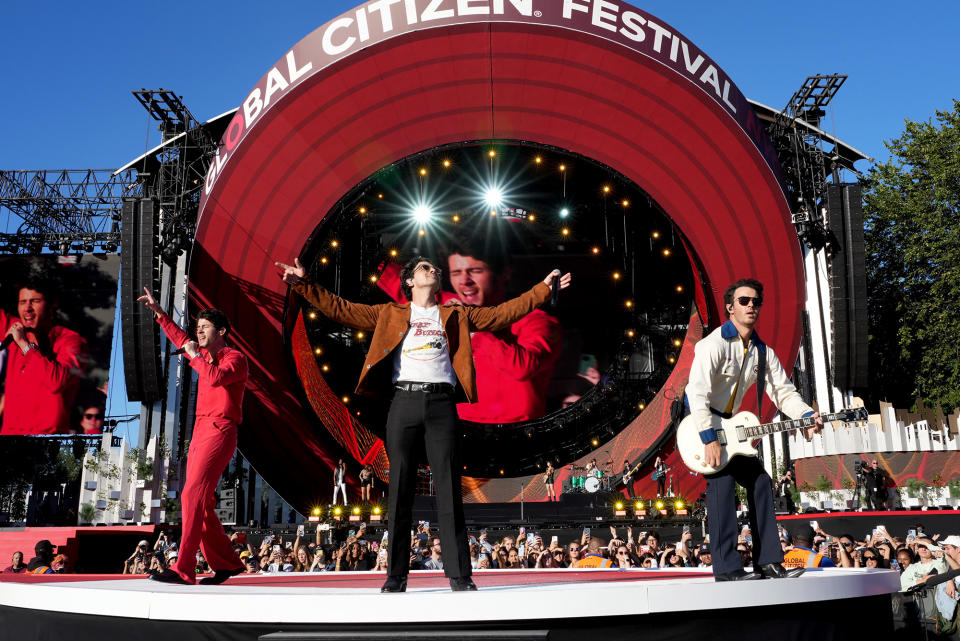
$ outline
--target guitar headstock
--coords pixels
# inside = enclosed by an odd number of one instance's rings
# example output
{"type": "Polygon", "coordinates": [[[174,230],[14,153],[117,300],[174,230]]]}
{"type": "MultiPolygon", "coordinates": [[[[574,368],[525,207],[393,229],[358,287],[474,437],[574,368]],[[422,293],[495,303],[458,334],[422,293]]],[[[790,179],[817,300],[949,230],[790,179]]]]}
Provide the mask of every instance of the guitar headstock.
{"type": "Polygon", "coordinates": [[[836,416],[837,416],[836,420],[846,423],[865,423],[869,416],[867,409],[864,407],[856,407],[854,408],[847,408],[839,411],[836,416]]]}

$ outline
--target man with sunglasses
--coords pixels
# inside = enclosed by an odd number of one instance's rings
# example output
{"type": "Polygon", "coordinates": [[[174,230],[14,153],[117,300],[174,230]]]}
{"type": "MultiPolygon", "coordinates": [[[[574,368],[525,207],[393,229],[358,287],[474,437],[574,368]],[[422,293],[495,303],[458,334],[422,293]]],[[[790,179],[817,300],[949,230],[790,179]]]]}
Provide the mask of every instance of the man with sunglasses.
{"type": "MultiPolygon", "coordinates": [[[[701,431],[705,462],[712,467],[720,466],[722,453],[714,427],[714,415],[729,417],[738,411],[747,393],[757,381],[762,353],[764,357],[764,390],[780,411],[792,417],[813,416],[817,424],[807,430],[807,439],[822,429],[822,419],[802,399],[791,382],[773,350],[760,339],[754,330],[763,301],[763,285],[754,279],[741,279],[730,285],[723,296],[727,321],[697,344],[686,390],[686,402],[701,431]]],[[[803,573],[803,567],[785,571],[775,519],[771,479],[756,457],[734,457],[723,470],[707,477],[707,504],[714,576],[717,581],[794,577],[803,573]],[[753,545],[753,562],[758,571],[747,573],[737,551],[736,484],[743,486],[747,492],[751,523],[756,523],[753,545]]]]}
{"type": "MultiPolygon", "coordinates": [[[[390,461],[388,576],[381,592],[404,592],[407,582],[409,550],[404,547],[405,531],[410,530],[419,451],[425,446],[436,489],[442,548],[448,556],[443,568],[453,590],[474,590],[463,512],[460,480],[459,435],[456,402],[477,402],[476,380],[471,345],[471,332],[503,330],[550,299],[556,269],[524,294],[494,307],[467,306],[457,303],[437,304],[441,271],[429,259],[419,256],[407,262],[400,273],[403,293],[409,303],[369,305],[350,303],[308,279],[305,269],[296,258],[293,266],[277,262],[283,280],[328,318],[354,329],[373,332],[355,393],[393,396],[386,424],[387,451],[390,461]]],[[[569,273],[559,278],[559,288],[568,288],[571,278],[569,273]]]]}

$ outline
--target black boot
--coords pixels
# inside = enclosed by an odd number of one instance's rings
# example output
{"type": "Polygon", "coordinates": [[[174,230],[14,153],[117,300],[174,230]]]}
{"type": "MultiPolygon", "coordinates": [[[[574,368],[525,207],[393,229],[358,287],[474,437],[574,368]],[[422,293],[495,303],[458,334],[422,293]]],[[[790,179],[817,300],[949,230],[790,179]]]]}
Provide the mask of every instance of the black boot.
{"type": "Polygon", "coordinates": [[[797,578],[805,572],[805,568],[793,568],[788,570],[778,563],[764,564],[758,569],[764,578],[797,578]]]}
{"type": "Polygon", "coordinates": [[[381,593],[386,593],[405,592],[407,585],[407,576],[388,576],[386,581],[381,588],[381,593]]]}
{"type": "Polygon", "coordinates": [[[199,580],[199,583],[203,585],[216,585],[224,583],[229,578],[243,573],[245,568],[242,567],[230,570],[216,570],[213,577],[206,577],[199,580]]]}
{"type": "Polygon", "coordinates": [[[461,577],[451,578],[449,580],[452,591],[476,591],[477,587],[470,577],[461,577]]]}
{"type": "Polygon", "coordinates": [[[763,578],[762,574],[755,572],[749,572],[749,573],[742,569],[731,572],[722,574],[715,574],[715,581],[719,582],[732,581],[758,580],[763,578]]]}

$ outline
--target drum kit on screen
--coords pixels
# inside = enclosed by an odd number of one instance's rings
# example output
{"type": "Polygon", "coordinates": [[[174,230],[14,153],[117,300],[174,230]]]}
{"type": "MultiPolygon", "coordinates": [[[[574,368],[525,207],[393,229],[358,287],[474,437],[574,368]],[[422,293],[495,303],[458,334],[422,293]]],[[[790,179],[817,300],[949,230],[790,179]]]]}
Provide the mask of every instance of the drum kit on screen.
{"type": "Polygon", "coordinates": [[[607,461],[607,471],[598,466],[592,469],[588,469],[589,466],[570,465],[570,470],[571,474],[570,478],[569,493],[595,493],[599,491],[612,491],[615,480],[611,471],[612,461],[607,461]]]}

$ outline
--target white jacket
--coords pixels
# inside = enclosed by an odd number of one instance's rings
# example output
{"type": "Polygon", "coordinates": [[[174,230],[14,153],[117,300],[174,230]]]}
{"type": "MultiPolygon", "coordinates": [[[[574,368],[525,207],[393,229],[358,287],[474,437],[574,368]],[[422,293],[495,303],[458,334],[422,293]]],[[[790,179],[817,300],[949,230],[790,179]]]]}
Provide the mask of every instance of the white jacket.
{"type": "Polygon", "coordinates": [[[735,388],[736,394],[732,408],[732,414],[738,411],[748,391],[755,395],[753,386],[756,381],[759,367],[759,350],[766,350],[766,373],[764,391],[781,412],[794,419],[813,413],[812,408],[804,402],[789,378],[773,350],[762,341],[754,330],[746,355],[736,327],[729,320],[697,343],[688,383],[685,391],[688,404],[705,444],[717,439],[712,426],[711,407],[718,413],[723,413],[735,388]],[[741,371],[745,366],[744,376],[740,379],[741,371]]]}

